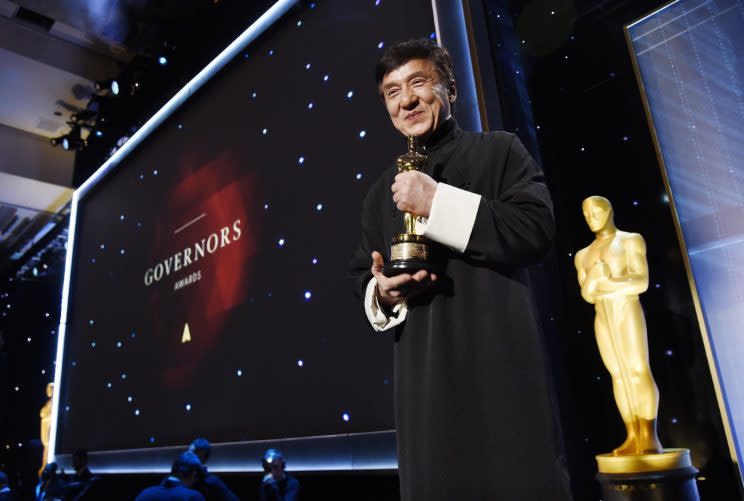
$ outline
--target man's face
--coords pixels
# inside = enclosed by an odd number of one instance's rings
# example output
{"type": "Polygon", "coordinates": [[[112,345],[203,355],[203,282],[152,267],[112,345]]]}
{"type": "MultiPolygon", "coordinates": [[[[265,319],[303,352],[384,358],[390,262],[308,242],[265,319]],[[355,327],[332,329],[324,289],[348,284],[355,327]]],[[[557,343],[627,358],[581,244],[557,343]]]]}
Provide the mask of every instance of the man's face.
{"type": "Polygon", "coordinates": [[[591,231],[595,233],[604,228],[610,215],[611,209],[603,203],[592,199],[587,199],[582,206],[583,214],[591,231]]]}
{"type": "Polygon", "coordinates": [[[426,137],[451,115],[450,98],[454,101],[455,93],[454,82],[448,91],[433,63],[425,59],[413,59],[384,76],[381,85],[382,95],[394,127],[405,136],[426,137]]]}
{"type": "Polygon", "coordinates": [[[279,481],[283,479],[284,475],[283,465],[283,461],[280,459],[278,459],[269,464],[270,472],[275,481],[279,481]]]}

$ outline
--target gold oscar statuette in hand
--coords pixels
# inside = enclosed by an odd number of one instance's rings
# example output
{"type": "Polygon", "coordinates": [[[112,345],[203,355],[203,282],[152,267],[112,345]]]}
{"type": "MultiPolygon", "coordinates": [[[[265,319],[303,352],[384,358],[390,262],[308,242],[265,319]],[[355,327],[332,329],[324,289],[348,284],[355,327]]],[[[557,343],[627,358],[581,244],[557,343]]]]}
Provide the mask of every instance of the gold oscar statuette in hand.
{"type": "Polygon", "coordinates": [[[582,209],[586,222],[596,238],[589,246],[579,251],[574,258],[582,297],[595,307],[595,335],[601,358],[611,377],[615,401],[625,425],[627,435],[625,441],[611,453],[597,456],[600,473],[636,473],[640,471],[657,471],[690,466],[689,450],[683,449],[663,449],[657,435],[656,426],[659,401],[659,393],[650,368],[645,317],[638,295],[647,290],[649,277],[645,241],[640,234],[621,231],[615,227],[612,204],[605,197],[593,196],[583,200],[582,209]]]}
{"type": "MultiPolygon", "coordinates": [[[[415,227],[415,216],[404,211],[404,233],[395,234],[391,248],[390,260],[384,265],[383,274],[389,277],[405,273],[413,274],[420,270],[432,271],[432,266],[430,262],[430,242],[426,237],[416,234],[415,227]]],[[[427,157],[419,153],[416,148],[416,139],[410,135],[407,139],[408,151],[396,159],[397,173],[413,170],[423,170],[426,164],[427,157]]]]}

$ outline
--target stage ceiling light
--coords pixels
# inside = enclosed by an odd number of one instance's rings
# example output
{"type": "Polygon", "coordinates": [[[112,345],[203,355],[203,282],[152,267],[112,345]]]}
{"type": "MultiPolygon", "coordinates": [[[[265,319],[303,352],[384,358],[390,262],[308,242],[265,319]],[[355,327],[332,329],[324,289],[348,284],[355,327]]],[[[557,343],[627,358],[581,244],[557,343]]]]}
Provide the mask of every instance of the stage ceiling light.
{"type": "Polygon", "coordinates": [[[120,90],[119,82],[115,79],[107,79],[109,80],[99,81],[95,82],[94,86],[96,91],[100,94],[109,94],[118,95],[120,90]]]}

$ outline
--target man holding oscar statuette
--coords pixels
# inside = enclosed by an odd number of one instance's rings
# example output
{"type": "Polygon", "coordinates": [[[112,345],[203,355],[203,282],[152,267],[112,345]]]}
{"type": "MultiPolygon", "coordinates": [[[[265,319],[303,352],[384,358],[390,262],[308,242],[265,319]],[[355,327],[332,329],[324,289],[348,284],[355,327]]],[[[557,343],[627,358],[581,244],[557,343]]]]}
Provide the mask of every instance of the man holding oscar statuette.
{"type": "Polygon", "coordinates": [[[555,410],[552,404],[539,325],[528,284],[527,266],[539,261],[550,246],[554,231],[552,204],[541,171],[515,135],[503,132],[477,133],[462,131],[451,114],[457,95],[452,61],[447,51],[426,38],[396,44],[389,48],[376,67],[378,88],[394,127],[407,138],[408,152],[398,158],[396,169],[388,169],[370,189],[363,203],[361,239],[351,267],[368,319],[374,330],[395,332],[395,396],[399,470],[402,500],[518,500],[561,501],[570,499],[566,474],[560,458],[555,410]]]}

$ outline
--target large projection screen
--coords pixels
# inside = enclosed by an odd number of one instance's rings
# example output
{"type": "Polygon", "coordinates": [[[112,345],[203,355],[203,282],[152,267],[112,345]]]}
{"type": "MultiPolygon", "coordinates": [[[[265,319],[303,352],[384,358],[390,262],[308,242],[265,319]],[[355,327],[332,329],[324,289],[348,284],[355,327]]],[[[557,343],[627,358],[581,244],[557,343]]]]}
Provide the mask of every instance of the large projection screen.
{"type": "MultiPolygon", "coordinates": [[[[441,38],[442,23],[431,0],[396,2],[333,0],[302,2],[289,0],[277,3],[162,108],[74,194],[57,356],[49,459],[68,467],[71,453],[80,447],[90,451],[91,466],[99,472],[166,471],[175,454],[198,435],[215,443],[209,469],[217,471],[258,471],[261,467],[257,459],[266,447],[279,446],[292,460],[293,471],[397,468],[393,413],[393,337],[372,334],[345,274],[359,235],[359,211],[366,190],[405,148],[405,141],[392,127],[374,86],[374,65],[390,42],[417,37],[441,38]]],[[[447,18],[450,47],[458,54],[468,54],[461,8],[447,18]]],[[[476,99],[469,58],[457,60],[461,94],[466,101],[476,99]]],[[[477,106],[465,107],[459,113],[472,118],[469,128],[478,127],[477,106]]]]}
{"type": "Polygon", "coordinates": [[[744,272],[744,89],[744,3],[740,0],[679,0],[626,27],[626,33],[636,68],[679,234],[685,252],[689,278],[729,442],[732,458],[738,464],[744,442],[744,272]]]}

